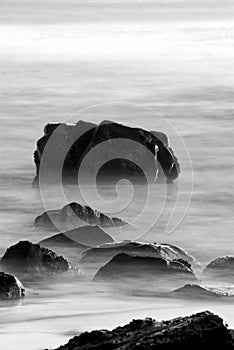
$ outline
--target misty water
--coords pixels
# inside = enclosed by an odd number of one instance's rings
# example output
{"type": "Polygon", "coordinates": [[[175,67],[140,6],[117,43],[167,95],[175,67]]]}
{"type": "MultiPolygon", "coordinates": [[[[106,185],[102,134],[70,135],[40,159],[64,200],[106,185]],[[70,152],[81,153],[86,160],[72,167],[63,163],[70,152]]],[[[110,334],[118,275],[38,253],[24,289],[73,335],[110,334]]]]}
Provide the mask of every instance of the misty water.
{"type": "MultiPolygon", "coordinates": [[[[45,210],[38,190],[31,186],[35,173],[33,158],[36,142],[43,134],[43,127],[47,122],[87,120],[97,122],[107,118],[151,130],[167,131],[172,146],[181,163],[182,173],[182,196],[176,215],[182,217],[185,211],[184,204],[188,199],[191,192],[191,167],[178,139],[179,134],[190,154],[193,170],[193,192],[190,204],[182,221],[172,234],[166,233],[165,227],[169,217],[168,211],[142,237],[142,241],[171,243],[183,248],[204,265],[216,257],[233,254],[234,196],[233,169],[233,93],[234,89],[233,66],[233,45],[234,29],[230,21],[223,23],[213,21],[207,25],[201,22],[179,24],[171,22],[169,26],[146,25],[144,29],[128,26],[124,33],[115,25],[110,32],[109,27],[85,30],[80,38],[80,26],[56,25],[51,27],[18,25],[13,26],[1,25],[1,35],[9,38],[6,44],[1,43],[0,76],[1,112],[1,188],[1,256],[6,248],[20,240],[25,239],[37,242],[53,233],[33,227],[34,218],[45,210]],[[76,112],[91,106],[110,102],[119,102],[123,108],[117,112],[112,103],[108,108],[96,107],[87,112],[76,112]],[[172,127],[167,127],[157,113],[141,110],[145,106],[163,115],[172,127]],[[122,49],[120,58],[116,59],[118,49],[122,49]],[[96,36],[100,42],[94,50],[96,36]],[[116,38],[111,47],[112,37],[116,38]],[[132,107],[129,103],[141,107],[132,107]],[[50,50],[50,42],[54,49],[50,50]]],[[[159,298],[145,295],[134,296],[111,292],[103,286],[96,285],[79,276],[72,280],[46,281],[28,286],[27,297],[17,302],[0,302],[0,323],[1,347],[5,350],[14,350],[20,342],[25,350],[55,348],[80,331],[98,328],[111,328],[125,323],[134,318],[149,316],[160,320],[208,309],[222,316],[230,326],[234,327],[233,305],[230,301],[221,302],[159,298]]],[[[159,185],[150,185],[149,189],[154,195],[150,206],[141,216],[139,234],[132,229],[112,233],[116,239],[137,239],[154,220],[161,207],[164,188],[159,185]]],[[[118,213],[120,217],[130,221],[141,211],[147,188],[136,187],[136,197],[127,210],[118,213]]],[[[49,208],[59,208],[66,203],[56,196],[56,192],[52,187],[47,197],[49,208]]],[[[65,189],[68,200],[78,200],[76,186],[65,189]]],[[[113,190],[103,187],[100,192],[106,201],[115,198],[113,190]]],[[[168,189],[169,202],[174,203],[178,189],[176,184],[168,189]]],[[[217,285],[224,290],[234,286],[230,283],[217,285]]],[[[100,203],[94,197],[92,205],[100,209],[100,203]]],[[[78,257],[72,256],[72,262],[78,263],[78,257]]],[[[123,195],[130,195],[124,186],[123,195]]],[[[115,214],[117,210],[114,205],[110,210],[115,214]]],[[[69,251],[64,254],[69,258],[69,251]]]]}

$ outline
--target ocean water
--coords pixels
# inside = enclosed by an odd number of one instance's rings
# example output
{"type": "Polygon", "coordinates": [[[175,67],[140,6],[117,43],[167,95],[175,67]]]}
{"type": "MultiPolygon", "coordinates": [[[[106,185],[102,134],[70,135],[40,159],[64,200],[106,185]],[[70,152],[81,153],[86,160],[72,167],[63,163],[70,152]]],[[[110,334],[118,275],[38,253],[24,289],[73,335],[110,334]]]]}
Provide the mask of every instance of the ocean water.
{"type": "MultiPolygon", "coordinates": [[[[35,229],[33,225],[34,218],[45,210],[39,191],[30,187],[35,173],[33,153],[37,139],[42,136],[44,125],[48,122],[85,120],[97,122],[107,118],[147,129],[167,132],[172,146],[181,163],[181,199],[176,208],[176,218],[184,218],[172,233],[167,233],[165,228],[169,219],[170,203],[175,204],[179,184],[168,189],[169,209],[165,211],[161,220],[156,220],[161,207],[165,189],[157,185],[149,186],[149,191],[154,194],[147,210],[143,210],[146,188],[135,188],[138,194],[129,207],[118,214],[131,222],[140,212],[139,234],[127,229],[114,237],[124,239],[137,238],[143,234],[142,240],[171,243],[185,249],[204,265],[218,256],[233,255],[234,194],[233,169],[233,114],[234,110],[233,97],[234,88],[233,59],[234,28],[230,19],[214,18],[211,9],[208,18],[188,20],[179,11],[180,22],[174,13],[166,22],[166,11],[163,6],[164,20],[146,22],[144,17],[139,23],[140,12],[136,11],[134,21],[115,21],[110,9],[97,20],[90,23],[83,21],[66,23],[57,7],[56,15],[59,19],[54,23],[52,13],[48,10],[45,24],[41,19],[41,3],[29,13],[24,9],[26,2],[17,15],[6,6],[6,16],[1,16],[0,35],[0,55],[1,181],[0,187],[1,203],[1,237],[0,250],[2,255],[8,246],[22,239],[29,239],[35,243],[51,234],[47,231],[35,229]],[[35,16],[35,21],[28,15],[32,12],[35,16]]],[[[66,282],[38,284],[29,288],[27,298],[16,303],[1,303],[0,322],[1,345],[4,350],[15,350],[20,342],[27,350],[51,348],[58,346],[80,331],[96,328],[111,328],[129,321],[133,318],[150,316],[160,320],[208,309],[221,315],[230,326],[234,327],[233,306],[230,302],[209,302],[129,296],[110,292],[79,280],[66,282]]],[[[56,208],[66,203],[50,188],[51,196],[46,197],[49,208],[56,208]]],[[[68,187],[65,191],[67,200],[77,199],[76,187],[68,187]]],[[[112,190],[103,187],[101,194],[107,201],[114,198],[112,190]]],[[[84,2],[83,12],[87,15],[87,8],[92,2],[84,2]]],[[[123,187],[119,194],[126,196],[130,193],[123,187]]],[[[91,203],[96,207],[101,206],[96,197],[91,203]]],[[[68,7],[65,18],[74,18],[68,7]]],[[[114,214],[117,210],[114,203],[110,209],[114,214]]],[[[221,288],[232,287],[231,282],[228,286],[221,284],[221,288]]],[[[145,17],[151,16],[149,7],[145,17]]],[[[121,4],[118,11],[125,13],[121,4]]],[[[194,14],[203,11],[199,7],[194,14]]]]}

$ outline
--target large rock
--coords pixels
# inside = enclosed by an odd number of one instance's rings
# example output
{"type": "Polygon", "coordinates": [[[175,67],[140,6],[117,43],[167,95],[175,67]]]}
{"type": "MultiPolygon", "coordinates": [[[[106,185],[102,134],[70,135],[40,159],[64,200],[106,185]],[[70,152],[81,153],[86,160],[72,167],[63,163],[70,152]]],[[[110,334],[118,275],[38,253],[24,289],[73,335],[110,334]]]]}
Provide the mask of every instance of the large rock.
{"type": "Polygon", "coordinates": [[[0,272],[0,299],[9,299],[20,298],[24,296],[25,294],[25,289],[20,281],[13,275],[2,272],[0,272]]]}
{"type": "Polygon", "coordinates": [[[65,272],[69,270],[75,269],[66,259],[58,255],[54,252],[48,249],[42,247],[38,244],[34,244],[28,241],[21,241],[7,249],[4,255],[1,260],[0,264],[4,269],[5,271],[18,274],[18,273],[22,274],[47,273],[58,273],[65,272]]]}
{"type": "Polygon", "coordinates": [[[83,252],[89,248],[105,242],[113,242],[113,238],[109,234],[105,233],[102,229],[97,226],[84,226],[78,228],[54,235],[40,241],[39,244],[44,247],[51,249],[56,252],[56,253],[65,257],[75,265],[80,265],[80,259],[83,252]]]}
{"type": "Polygon", "coordinates": [[[220,317],[208,311],[206,311],[186,317],[180,317],[167,321],[157,322],[149,318],[142,320],[133,320],[128,324],[124,326],[118,327],[111,331],[107,330],[102,330],[83,333],[69,340],[67,344],[58,348],[57,350],[135,350],[152,350],[161,349],[166,350],[179,349],[183,350],[194,349],[217,349],[230,350],[234,348],[233,343],[232,332],[228,330],[220,317]]]}
{"type": "Polygon", "coordinates": [[[113,238],[109,234],[105,233],[102,229],[97,226],[84,226],[82,227],[76,228],[65,232],[57,234],[42,240],[39,243],[44,246],[49,247],[56,247],[56,246],[72,248],[76,248],[83,251],[91,247],[110,242],[114,242],[113,238]]]}
{"type": "Polygon", "coordinates": [[[181,248],[168,244],[146,243],[134,241],[123,241],[121,242],[116,242],[100,245],[96,247],[91,248],[87,250],[82,253],[81,263],[84,265],[89,264],[87,265],[94,264],[96,268],[101,266],[108,262],[113,257],[120,253],[125,253],[129,255],[135,255],[139,256],[146,257],[162,258],[170,261],[175,260],[181,259],[182,261],[186,262],[194,268],[199,267],[199,264],[194,257],[193,257],[181,248]]]}
{"type": "Polygon", "coordinates": [[[165,290],[184,285],[186,283],[196,282],[197,280],[191,268],[181,262],[175,261],[169,261],[163,258],[159,258],[136,256],[132,256],[122,253],[115,256],[106,264],[98,270],[93,279],[96,283],[102,281],[114,283],[124,283],[125,286],[129,285],[130,288],[136,289],[138,284],[144,284],[147,282],[146,288],[151,284],[157,287],[157,290],[161,289],[165,290]]]}
{"type": "Polygon", "coordinates": [[[63,257],[67,259],[74,265],[79,265],[79,263],[82,252],[89,248],[89,246],[86,246],[82,244],[76,242],[68,237],[67,237],[65,233],[59,233],[57,234],[42,240],[38,243],[43,247],[45,247],[50,249],[57,253],[58,255],[62,255],[63,257]]]}
{"type": "Polygon", "coordinates": [[[82,244],[80,244],[76,242],[70,238],[64,233],[60,233],[55,235],[54,235],[39,241],[39,244],[44,247],[51,248],[49,249],[56,247],[67,248],[71,248],[83,250],[83,251],[88,249],[89,247],[82,244]]]}
{"type": "Polygon", "coordinates": [[[122,220],[118,218],[108,216],[98,211],[93,209],[88,206],[85,206],[75,202],[65,205],[62,209],[58,210],[53,210],[45,212],[41,215],[36,218],[34,224],[36,227],[54,228],[56,227],[69,229],[87,225],[98,226],[102,228],[107,228],[120,227],[128,224],[122,220]]]}
{"type": "Polygon", "coordinates": [[[234,282],[234,256],[224,256],[216,259],[210,262],[205,268],[203,272],[203,276],[212,279],[222,281],[234,282]]]}
{"type": "Polygon", "coordinates": [[[219,298],[223,296],[228,296],[227,294],[218,292],[219,291],[215,290],[196,284],[186,284],[186,285],[173,291],[172,294],[177,297],[181,297],[190,299],[205,298],[209,298],[207,299],[214,298],[219,298]]]}
{"type": "Polygon", "coordinates": [[[108,141],[100,152],[99,156],[90,154],[86,167],[86,171],[87,175],[91,174],[99,168],[100,161],[107,159],[106,164],[102,166],[98,174],[98,180],[107,182],[108,180],[113,179],[127,178],[131,180],[137,179],[141,181],[146,181],[143,169],[146,169],[147,175],[153,181],[155,180],[158,168],[160,171],[160,178],[162,174],[168,182],[172,182],[177,179],[180,171],[179,163],[168,143],[168,139],[166,135],[161,132],[152,132],[137,128],[133,128],[109,121],[104,121],[97,125],[93,123],[78,121],[77,124],[69,125],[63,123],[51,124],[47,124],[44,129],[44,136],[37,141],[37,148],[34,154],[34,159],[36,166],[36,176],[34,180],[34,184],[38,184],[40,171],[46,172],[45,178],[50,178],[52,182],[54,181],[53,174],[58,172],[60,165],[59,157],[65,159],[63,163],[63,178],[70,182],[77,181],[77,174],[82,161],[87,154],[96,146],[106,141],[108,141]],[[46,156],[42,157],[44,151],[49,140],[49,145],[46,149],[46,156]],[[53,133],[53,138],[49,139],[53,133]],[[124,138],[124,142],[119,141],[124,138]]]}

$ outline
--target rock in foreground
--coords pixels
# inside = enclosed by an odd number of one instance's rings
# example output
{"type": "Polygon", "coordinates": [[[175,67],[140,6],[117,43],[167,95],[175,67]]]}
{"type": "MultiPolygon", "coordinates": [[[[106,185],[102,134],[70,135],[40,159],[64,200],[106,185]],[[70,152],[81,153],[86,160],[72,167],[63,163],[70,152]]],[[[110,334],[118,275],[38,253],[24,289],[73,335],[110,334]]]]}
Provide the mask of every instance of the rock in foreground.
{"type": "Polygon", "coordinates": [[[64,257],[58,255],[54,252],[48,249],[42,247],[38,244],[34,244],[28,241],[21,241],[7,249],[3,257],[2,257],[0,265],[7,271],[13,273],[33,274],[34,273],[56,273],[65,272],[74,268],[72,266],[64,257]]]}
{"type": "Polygon", "coordinates": [[[104,228],[120,227],[128,224],[122,220],[118,218],[108,216],[98,211],[93,209],[88,206],[84,206],[78,203],[73,202],[67,205],[66,205],[60,210],[54,210],[46,212],[39,216],[35,220],[34,225],[38,227],[53,228],[57,226],[61,228],[76,228],[82,226],[88,225],[97,226],[104,228]]]}
{"type": "Polygon", "coordinates": [[[132,179],[144,179],[144,172],[142,168],[146,169],[153,182],[156,177],[158,167],[156,163],[160,163],[160,170],[168,182],[172,182],[177,178],[180,171],[179,163],[172,150],[168,145],[168,139],[166,135],[161,132],[152,132],[137,128],[133,128],[109,121],[104,121],[97,125],[97,124],[80,121],[76,124],[68,125],[64,123],[50,124],[46,125],[44,129],[44,136],[37,141],[37,148],[34,154],[34,159],[37,171],[33,184],[38,184],[40,171],[46,172],[45,178],[54,181],[53,174],[57,174],[61,166],[63,166],[63,178],[70,182],[77,181],[77,175],[84,157],[88,155],[85,171],[88,176],[95,173],[100,167],[100,163],[104,164],[101,168],[97,177],[106,182],[113,178],[118,179],[125,178],[132,179]],[[92,154],[91,150],[102,143],[104,146],[99,150],[99,154],[92,154]],[[46,147],[46,154],[42,155],[46,147]]]}
{"type": "Polygon", "coordinates": [[[9,299],[20,298],[24,296],[25,294],[25,289],[20,281],[13,275],[2,272],[0,272],[0,299],[9,299]]]}
{"type": "Polygon", "coordinates": [[[183,350],[194,349],[218,349],[229,350],[234,349],[231,333],[226,327],[220,317],[208,311],[206,311],[186,317],[180,317],[167,321],[157,322],[151,319],[135,320],[124,326],[118,327],[111,331],[107,330],[102,330],[83,333],[73,338],[65,345],[58,348],[57,350],[147,350],[152,350],[161,349],[166,350],[179,349],[183,350]]]}
{"type": "Polygon", "coordinates": [[[104,281],[114,283],[124,283],[124,285],[129,286],[136,289],[138,284],[146,283],[156,285],[158,289],[162,288],[164,289],[171,288],[174,286],[180,286],[187,282],[195,282],[196,278],[191,269],[181,261],[171,261],[161,258],[135,256],[131,256],[126,254],[118,254],[110,260],[107,264],[100,268],[94,277],[94,281],[100,282],[104,281]]]}

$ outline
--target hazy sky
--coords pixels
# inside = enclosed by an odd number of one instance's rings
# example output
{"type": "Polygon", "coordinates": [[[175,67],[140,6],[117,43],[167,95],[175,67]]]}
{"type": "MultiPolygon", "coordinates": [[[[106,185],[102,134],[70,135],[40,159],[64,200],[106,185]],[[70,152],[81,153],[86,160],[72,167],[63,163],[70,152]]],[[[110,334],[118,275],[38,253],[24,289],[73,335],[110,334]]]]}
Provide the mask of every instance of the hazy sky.
{"type": "Polygon", "coordinates": [[[50,59],[57,60],[64,59],[91,58],[95,59],[102,58],[152,58],[157,57],[163,60],[172,59],[202,59],[208,55],[212,60],[212,56],[223,55],[224,59],[234,57],[234,27],[233,23],[234,11],[234,0],[215,1],[207,0],[186,0],[182,1],[176,0],[98,0],[0,0],[0,59],[50,59]]]}
{"type": "Polygon", "coordinates": [[[89,21],[95,22],[110,21],[128,21],[126,22],[136,21],[187,20],[197,19],[198,20],[232,18],[234,11],[234,0],[160,0],[70,0],[0,0],[0,23],[24,23],[28,22],[39,23],[70,22],[74,22],[79,23],[89,21]]]}

